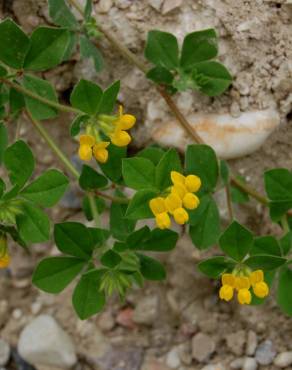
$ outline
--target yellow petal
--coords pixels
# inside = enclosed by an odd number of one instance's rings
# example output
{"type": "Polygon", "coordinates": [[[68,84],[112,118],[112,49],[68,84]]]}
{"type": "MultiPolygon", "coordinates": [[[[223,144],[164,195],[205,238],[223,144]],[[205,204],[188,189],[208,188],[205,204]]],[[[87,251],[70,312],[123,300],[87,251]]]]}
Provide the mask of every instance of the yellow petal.
{"type": "Polygon", "coordinates": [[[189,216],[187,212],[184,208],[181,207],[174,210],[173,215],[174,218],[177,224],[182,225],[189,221],[189,216]]]}
{"type": "Polygon", "coordinates": [[[92,148],[88,145],[81,145],[79,148],[78,154],[81,160],[86,161],[90,161],[92,157],[92,148]]]}
{"type": "Polygon", "coordinates": [[[244,276],[239,276],[241,277],[236,277],[235,282],[235,286],[237,290],[244,289],[249,289],[251,284],[250,285],[250,281],[248,277],[244,276]]]}
{"type": "Polygon", "coordinates": [[[235,286],[235,276],[233,274],[225,273],[227,274],[223,274],[221,280],[222,278],[222,285],[228,285],[234,288],[235,286]]]}
{"type": "Polygon", "coordinates": [[[184,207],[191,210],[196,209],[199,205],[200,202],[198,197],[194,194],[192,193],[188,193],[184,196],[183,201],[183,203],[184,207]]]}
{"type": "Polygon", "coordinates": [[[262,281],[264,281],[264,274],[262,270],[255,270],[257,271],[253,271],[250,275],[249,278],[252,285],[254,285],[262,281]]]}
{"type": "Polygon", "coordinates": [[[157,214],[156,217],[156,223],[158,228],[162,229],[166,229],[170,228],[171,224],[171,221],[169,216],[167,212],[162,212],[164,213],[157,214]]]}
{"type": "Polygon", "coordinates": [[[163,213],[167,211],[165,204],[165,199],[161,197],[157,197],[152,199],[151,199],[149,203],[149,206],[153,214],[155,215],[163,213]]]}
{"type": "Polygon", "coordinates": [[[167,210],[171,213],[178,208],[181,208],[182,206],[182,201],[180,197],[177,194],[171,193],[165,198],[165,203],[167,210]]]}
{"type": "Polygon", "coordinates": [[[185,184],[188,191],[191,192],[196,192],[200,189],[201,185],[201,180],[198,176],[192,175],[188,175],[185,180],[185,184]]]}
{"type": "Polygon", "coordinates": [[[221,299],[226,301],[230,301],[233,298],[234,290],[230,285],[224,285],[220,288],[219,293],[220,300],[221,299]]]}
{"type": "Polygon", "coordinates": [[[264,282],[263,281],[256,283],[253,287],[253,289],[254,293],[257,297],[262,298],[266,297],[269,293],[269,288],[267,284],[264,282]]]}
{"type": "Polygon", "coordinates": [[[185,183],[185,177],[180,173],[176,171],[171,171],[171,179],[173,183],[173,184],[177,185],[175,184],[180,184],[184,185],[185,183]]]}
{"type": "Polygon", "coordinates": [[[238,302],[241,304],[249,304],[251,303],[251,299],[252,297],[250,291],[248,289],[244,288],[245,289],[240,289],[238,292],[238,302]]]}
{"type": "Polygon", "coordinates": [[[93,152],[94,156],[98,162],[102,163],[106,163],[108,159],[108,153],[107,149],[103,148],[99,148],[95,146],[93,148],[93,152]]]}
{"type": "Polygon", "coordinates": [[[171,187],[171,192],[178,195],[182,200],[187,192],[187,189],[186,188],[183,184],[177,183],[175,185],[171,187]]]}
{"type": "Polygon", "coordinates": [[[119,118],[118,127],[122,130],[128,130],[132,128],[135,125],[136,121],[136,117],[132,115],[128,114],[124,114],[119,118]]]}
{"type": "Polygon", "coordinates": [[[7,268],[10,264],[10,256],[6,253],[5,255],[0,258],[0,268],[7,268]]]}
{"type": "Polygon", "coordinates": [[[91,147],[96,143],[96,139],[91,135],[80,135],[79,139],[80,145],[86,145],[91,147]]]}
{"type": "Polygon", "coordinates": [[[99,149],[103,149],[107,148],[110,144],[110,142],[103,141],[96,143],[94,146],[94,147],[99,149]]]}
{"type": "Polygon", "coordinates": [[[116,130],[112,136],[111,134],[111,140],[113,144],[119,147],[123,147],[128,145],[131,141],[131,137],[126,131],[120,130],[116,130]]]}

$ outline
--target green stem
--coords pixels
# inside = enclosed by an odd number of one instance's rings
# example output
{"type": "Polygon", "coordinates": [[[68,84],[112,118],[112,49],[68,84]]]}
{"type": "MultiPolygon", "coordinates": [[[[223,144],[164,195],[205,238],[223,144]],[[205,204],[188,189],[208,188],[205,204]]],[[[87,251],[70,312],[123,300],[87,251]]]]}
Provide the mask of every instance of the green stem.
{"type": "Polygon", "coordinates": [[[229,182],[228,182],[225,187],[226,198],[227,206],[229,214],[230,221],[232,221],[234,217],[233,210],[231,195],[231,191],[229,182]]]}
{"type": "Polygon", "coordinates": [[[0,78],[0,81],[7,85],[24,94],[45,104],[57,109],[61,111],[77,114],[82,114],[82,112],[75,108],[58,103],[45,98],[39,95],[12,81],[8,80],[4,78],[0,78]]]}
{"type": "Polygon", "coordinates": [[[288,224],[288,219],[287,215],[284,215],[281,220],[281,225],[284,232],[284,236],[285,235],[290,231],[289,222],[288,224]]]}
{"type": "Polygon", "coordinates": [[[99,227],[100,225],[100,219],[94,195],[90,193],[87,193],[88,199],[89,199],[89,203],[91,210],[92,214],[95,224],[96,227],[99,227]]]}

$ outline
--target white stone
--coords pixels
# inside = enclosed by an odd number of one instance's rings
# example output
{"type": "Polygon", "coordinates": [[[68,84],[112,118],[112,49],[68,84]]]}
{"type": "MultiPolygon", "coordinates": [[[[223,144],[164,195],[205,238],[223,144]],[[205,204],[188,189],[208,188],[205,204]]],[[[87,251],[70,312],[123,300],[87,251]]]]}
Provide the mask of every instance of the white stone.
{"type": "Polygon", "coordinates": [[[274,348],[273,344],[270,340],[266,340],[259,345],[255,353],[255,357],[257,361],[260,365],[268,365],[272,363],[276,355],[276,352],[274,348]]]}
{"type": "Polygon", "coordinates": [[[0,366],[4,366],[8,363],[10,356],[10,346],[5,341],[0,338],[0,366]]]}
{"type": "Polygon", "coordinates": [[[284,368],[290,366],[288,365],[292,365],[292,351],[286,351],[288,352],[283,352],[277,355],[274,361],[275,366],[279,367],[280,368],[284,368]]]}
{"type": "Polygon", "coordinates": [[[207,360],[215,350],[215,343],[211,337],[203,333],[197,333],[192,339],[192,357],[198,361],[203,362],[207,360]]]}
{"type": "Polygon", "coordinates": [[[54,366],[62,368],[69,368],[75,364],[77,360],[74,346],[71,339],[68,335],[58,324],[54,318],[48,315],[40,315],[28,324],[21,333],[18,344],[18,352],[27,362],[34,364],[50,366],[54,366]]]}
{"type": "Polygon", "coordinates": [[[257,347],[258,342],[257,335],[254,331],[250,330],[248,333],[247,337],[246,354],[249,356],[255,355],[254,354],[257,347]]]}
{"type": "Polygon", "coordinates": [[[162,14],[164,15],[181,6],[183,0],[165,0],[163,4],[162,10],[162,14]]]}
{"type": "Polygon", "coordinates": [[[100,13],[108,13],[111,8],[113,4],[112,0],[100,0],[97,7],[97,11],[100,13]]]}
{"type": "Polygon", "coordinates": [[[163,0],[149,0],[149,5],[153,8],[158,11],[160,10],[163,2],[163,0]]]}
{"type": "Polygon", "coordinates": [[[256,370],[258,366],[258,365],[255,359],[250,357],[248,357],[244,359],[242,370],[256,370]]]}
{"type": "Polygon", "coordinates": [[[134,311],[133,317],[133,321],[139,324],[150,325],[151,325],[157,320],[158,316],[158,297],[156,296],[147,296],[145,297],[139,301],[134,311]]]}
{"type": "Polygon", "coordinates": [[[242,369],[244,362],[245,359],[243,358],[238,358],[234,360],[230,363],[230,368],[233,369],[242,369]]]}
{"type": "Polygon", "coordinates": [[[219,364],[210,364],[205,366],[200,370],[225,370],[224,364],[223,366],[221,363],[217,363],[219,364]]]}
{"type": "Polygon", "coordinates": [[[171,369],[175,369],[179,367],[180,365],[180,359],[177,347],[172,349],[167,353],[166,358],[166,365],[170,367],[171,369]]]}
{"type": "MultiPolygon", "coordinates": [[[[219,157],[225,159],[231,159],[241,157],[250,154],[259,149],[268,137],[280,124],[280,119],[276,110],[268,109],[270,110],[261,110],[242,113],[239,117],[235,118],[228,114],[194,114],[187,117],[188,121],[200,137],[209,145],[213,147],[219,157]]],[[[153,139],[160,144],[167,146],[174,146],[180,150],[184,151],[187,145],[193,141],[190,138],[175,120],[154,125],[151,134],[153,139]]]]}

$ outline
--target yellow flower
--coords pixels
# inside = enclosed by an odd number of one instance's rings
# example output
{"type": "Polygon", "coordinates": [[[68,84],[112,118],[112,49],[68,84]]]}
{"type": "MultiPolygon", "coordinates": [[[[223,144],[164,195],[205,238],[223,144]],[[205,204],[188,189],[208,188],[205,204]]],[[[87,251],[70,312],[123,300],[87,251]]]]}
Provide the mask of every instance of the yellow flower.
{"type": "Polygon", "coordinates": [[[173,184],[177,185],[178,184],[185,185],[185,176],[184,176],[180,173],[176,171],[171,171],[171,179],[173,183],[173,184]]]}
{"type": "Polygon", "coordinates": [[[254,285],[257,283],[264,281],[264,274],[262,270],[256,270],[251,273],[249,277],[250,281],[251,284],[254,285]]]}
{"type": "Polygon", "coordinates": [[[219,295],[220,299],[227,301],[230,301],[233,297],[234,290],[232,286],[228,285],[224,285],[220,288],[219,295]]]}
{"type": "Polygon", "coordinates": [[[199,177],[194,175],[188,175],[185,179],[185,185],[188,191],[192,193],[196,192],[200,189],[201,185],[201,181],[199,177]]]}
{"type": "Polygon", "coordinates": [[[163,212],[156,215],[156,218],[155,216],[157,226],[161,229],[166,229],[170,228],[171,224],[171,221],[169,216],[167,212],[163,212]]]}
{"type": "Polygon", "coordinates": [[[153,214],[156,215],[163,213],[167,211],[165,203],[165,199],[161,197],[157,197],[152,199],[151,199],[149,203],[150,208],[153,214]]]}
{"type": "Polygon", "coordinates": [[[178,208],[173,211],[173,216],[175,221],[180,225],[182,225],[189,221],[189,216],[187,212],[184,208],[180,207],[182,208],[178,208]]]}
{"type": "Polygon", "coordinates": [[[90,161],[92,157],[92,148],[96,142],[96,140],[93,136],[85,134],[86,135],[81,135],[79,139],[80,145],[78,152],[78,154],[81,160],[86,161],[90,161]]]}
{"type": "Polygon", "coordinates": [[[183,203],[184,207],[191,210],[196,209],[199,205],[200,202],[198,197],[195,194],[191,193],[187,193],[183,198],[183,203]]]}
{"type": "Polygon", "coordinates": [[[249,278],[245,276],[239,276],[235,278],[235,287],[238,291],[242,289],[249,289],[251,285],[250,282],[249,278]]]}
{"type": "Polygon", "coordinates": [[[176,194],[174,193],[170,193],[165,199],[165,204],[167,209],[171,214],[177,209],[182,207],[182,201],[180,197],[176,194]]]}
{"type": "Polygon", "coordinates": [[[175,185],[171,187],[171,192],[178,195],[182,200],[187,192],[187,189],[186,188],[183,184],[177,183],[175,185]]]}
{"type": "Polygon", "coordinates": [[[125,131],[118,129],[116,130],[115,130],[113,134],[110,135],[111,140],[113,144],[119,147],[123,147],[128,145],[131,141],[132,140],[130,135],[125,131]]]}
{"type": "Polygon", "coordinates": [[[3,269],[8,267],[10,263],[10,257],[7,252],[1,257],[0,258],[0,268],[4,268],[3,269]]]}
{"type": "Polygon", "coordinates": [[[124,130],[128,130],[132,128],[135,125],[136,121],[136,117],[132,115],[128,114],[123,114],[119,119],[117,125],[118,125],[120,129],[124,130]]]}
{"type": "Polygon", "coordinates": [[[252,272],[249,277],[251,285],[253,286],[253,291],[254,293],[257,297],[262,298],[266,297],[269,293],[269,289],[268,285],[264,282],[264,274],[262,270],[257,270],[253,272],[252,272]]]}
{"type": "Polygon", "coordinates": [[[223,274],[221,280],[222,278],[222,285],[228,285],[232,287],[233,289],[235,286],[235,279],[236,279],[234,275],[233,274],[225,273],[227,274],[223,274]]]}
{"type": "Polygon", "coordinates": [[[251,299],[252,297],[250,292],[248,288],[243,288],[238,290],[238,294],[237,299],[238,297],[238,302],[241,304],[249,304],[251,303],[251,299]]]}
{"type": "Polygon", "coordinates": [[[110,144],[110,142],[100,141],[102,142],[96,143],[93,147],[93,152],[94,156],[98,162],[103,163],[107,162],[108,158],[108,150],[106,149],[110,144]]]}

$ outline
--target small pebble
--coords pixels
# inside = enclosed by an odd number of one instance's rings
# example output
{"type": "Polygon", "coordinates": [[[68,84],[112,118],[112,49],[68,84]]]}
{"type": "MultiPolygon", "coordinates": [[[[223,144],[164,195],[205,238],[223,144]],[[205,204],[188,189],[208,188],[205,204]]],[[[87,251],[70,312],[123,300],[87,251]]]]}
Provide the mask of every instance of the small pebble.
{"type": "Polygon", "coordinates": [[[286,351],[288,352],[283,352],[277,355],[275,359],[274,360],[274,365],[280,368],[284,368],[290,366],[288,365],[292,365],[292,351],[286,351]]]}
{"type": "Polygon", "coordinates": [[[0,338],[0,366],[4,366],[8,363],[10,356],[10,346],[5,341],[0,338]]]}
{"type": "Polygon", "coordinates": [[[172,349],[167,353],[166,358],[166,365],[172,369],[175,369],[179,367],[181,363],[177,347],[172,349]]]}
{"type": "Polygon", "coordinates": [[[261,365],[268,365],[272,363],[276,355],[276,352],[274,348],[273,344],[270,340],[266,340],[259,345],[255,353],[255,357],[257,362],[261,365]]]}
{"type": "Polygon", "coordinates": [[[258,365],[255,359],[250,357],[246,357],[244,360],[242,370],[256,370],[258,366],[258,365]]]}
{"type": "Polygon", "coordinates": [[[258,342],[257,335],[254,331],[250,330],[248,333],[247,337],[246,354],[249,356],[255,355],[254,354],[257,347],[258,342]]]}
{"type": "Polygon", "coordinates": [[[215,343],[211,337],[203,333],[198,333],[193,337],[192,342],[192,357],[199,362],[203,362],[207,360],[215,350],[215,343]]]}

